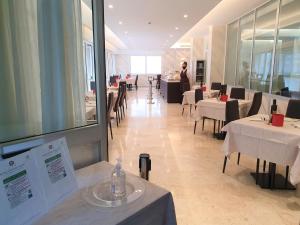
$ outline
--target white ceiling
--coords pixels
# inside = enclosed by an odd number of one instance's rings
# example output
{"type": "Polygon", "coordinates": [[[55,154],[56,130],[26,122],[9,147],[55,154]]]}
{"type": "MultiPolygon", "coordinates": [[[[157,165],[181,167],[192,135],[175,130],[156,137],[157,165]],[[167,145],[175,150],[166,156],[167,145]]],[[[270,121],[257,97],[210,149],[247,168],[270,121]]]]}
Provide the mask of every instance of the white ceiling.
{"type": "Polygon", "coordinates": [[[183,35],[189,30],[202,18],[222,0],[104,0],[105,12],[105,23],[122,41],[130,50],[148,51],[161,50],[171,46],[183,35]],[[111,4],[113,6],[112,10],[107,6],[111,4]],[[188,18],[184,19],[184,14],[188,14],[188,18]],[[121,26],[118,21],[123,21],[121,26]],[[176,27],[180,28],[177,30],[174,28],[176,27]],[[149,26],[148,22],[152,22],[149,26]]]}

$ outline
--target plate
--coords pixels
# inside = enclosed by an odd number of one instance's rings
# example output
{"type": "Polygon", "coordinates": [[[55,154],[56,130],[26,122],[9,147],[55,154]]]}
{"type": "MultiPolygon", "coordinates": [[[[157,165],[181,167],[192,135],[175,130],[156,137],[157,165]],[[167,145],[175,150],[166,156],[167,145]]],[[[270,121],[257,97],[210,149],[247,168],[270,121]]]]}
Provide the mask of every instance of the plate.
{"type": "Polygon", "coordinates": [[[111,192],[111,183],[110,179],[106,179],[82,190],[82,195],[85,200],[90,204],[94,206],[101,207],[105,207],[107,208],[112,207],[116,207],[128,204],[135,201],[136,200],[142,196],[145,190],[145,186],[143,182],[140,180],[142,178],[134,177],[126,177],[126,195],[123,199],[119,200],[114,199],[114,197],[111,192]]]}

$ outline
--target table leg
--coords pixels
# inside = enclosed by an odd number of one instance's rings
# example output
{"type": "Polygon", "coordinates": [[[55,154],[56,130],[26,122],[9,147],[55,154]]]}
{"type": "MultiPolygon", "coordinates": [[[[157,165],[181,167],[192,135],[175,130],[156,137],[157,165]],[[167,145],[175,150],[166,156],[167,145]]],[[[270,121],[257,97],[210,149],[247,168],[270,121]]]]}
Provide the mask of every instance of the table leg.
{"type": "Polygon", "coordinates": [[[260,164],[260,160],[261,159],[257,158],[256,172],[256,184],[258,184],[259,176],[259,170],[260,164]]]}

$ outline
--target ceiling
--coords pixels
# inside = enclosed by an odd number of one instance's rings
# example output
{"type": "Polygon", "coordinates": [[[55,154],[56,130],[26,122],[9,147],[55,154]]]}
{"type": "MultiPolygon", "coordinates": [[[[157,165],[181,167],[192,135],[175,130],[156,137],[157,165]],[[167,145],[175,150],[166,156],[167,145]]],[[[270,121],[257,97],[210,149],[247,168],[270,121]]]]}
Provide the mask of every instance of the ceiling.
{"type": "Polygon", "coordinates": [[[105,23],[122,41],[128,49],[133,50],[145,51],[162,50],[171,46],[222,0],[104,0],[105,18],[105,23]],[[113,5],[113,8],[109,8],[109,5],[113,5]],[[184,18],[185,13],[188,17],[184,18]]]}

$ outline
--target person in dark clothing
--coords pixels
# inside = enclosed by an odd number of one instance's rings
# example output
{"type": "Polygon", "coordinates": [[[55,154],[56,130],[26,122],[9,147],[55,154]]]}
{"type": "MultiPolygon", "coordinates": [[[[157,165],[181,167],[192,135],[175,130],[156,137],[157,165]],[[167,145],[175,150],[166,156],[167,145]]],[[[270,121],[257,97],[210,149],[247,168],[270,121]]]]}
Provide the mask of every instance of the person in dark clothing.
{"type": "Polygon", "coordinates": [[[190,86],[189,79],[187,73],[187,62],[183,62],[182,65],[182,70],[180,74],[180,91],[182,95],[185,91],[189,91],[190,90],[190,86]]]}

